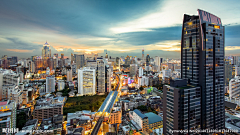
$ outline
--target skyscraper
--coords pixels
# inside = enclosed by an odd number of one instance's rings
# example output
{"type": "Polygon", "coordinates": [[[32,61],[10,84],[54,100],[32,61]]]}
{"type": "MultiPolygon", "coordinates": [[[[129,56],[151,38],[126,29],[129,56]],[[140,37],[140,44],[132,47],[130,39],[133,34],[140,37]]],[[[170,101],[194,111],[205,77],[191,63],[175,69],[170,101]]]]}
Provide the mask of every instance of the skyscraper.
{"type": "Polygon", "coordinates": [[[55,77],[54,76],[50,76],[50,75],[46,77],[46,93],[50,93],[55,92],[55,77]]]}
{"type": "Polygon", "coordinates": [[[43,45],[42,52],[42,56],[43,68],[49,67],[48,66],[48,60],[51,56],[51,51],[50,46],[47,42],[43,45]]]}
{"type": "Polygon", "coordinates": [[[144,47],[142,50],[142,62],[144,62],[144,47]]]}
{"type": "Polygon", "coordinates": [[[130,72],[129,76],[131,77],[135,76],[138,68],[137,64],[130,64],[130,72]]]}
{"type": "Polygon", "coordinates": [[[150,64],[150,58],[149,54],[147,54],[146,59],[146,66],[149,66],[150,64]]]}
{"type": "Polygon", "coordinates": [[[202,10],[198,9],[198,15],[196,16],[184,15],[182,30],[181,49],[181,75],[182,79],[187,79],[189,84],[196,86],[201,86],[201,129],[223,129],[225,126],[224,118],[225,113],[224,106],[224,26],[222,26],[221,19],[214,15],[202,10]]]}
{"type": "Polygon", "coordinates": [[[168,131],[171,130],[180,130],[209,129],[225,129],[225,117],[224,94],[224,28],[221,23],[221,19],[210,13],[200,10],[198,10],[198,15],[188,15],[184,14],[182,30],[181,45],[181,78],[170,82],[170,86],[165,85],[163,91],[163,96],[166,103],[162,108],[171,108],[163,113],[164,117],[164,129],[163,134],[173,134],[168,131]],[[186,82],[184,86],[183,83],[184,79],[186,82]]]}
{"type": "MultiPolygon", "coordinates": [[[[84,66],[85,60],[84,54],[74,54],[74,55],[76,62],[76,68],[79,69],[84,66]]],[[[77,69],[77,71],[78,71],[78,70],[77,69]]]]}
{"type": "Polygon", "coordinates": [[[161,58],[158,56],[156,56],[155,59],[155,65],[157,65],[157,71],[159,72],[161,70],[162,58],[161,58]]]}
{"type": "Polygon", "coordinates": [[[42,59],[47,59],[51,57],[51,51],[50,46],[47,42],[43,45],[42,52],[42,59]]]}
{"type": "Polygon", "coordinates": [[[78,93],[80,96],[85,95],[93,95],[97,92],[95,91],[96,89],[96,70],[95,68],[85,67],[84,68],[78,69],[78,93]]]}
{"type": "Polygon", "coordinates": [[[102,58],[98,58],[97,61],[97,92],[100,93],[104,93],[105,91],[105,67],[106,69],[104,61],[102,58]]]}

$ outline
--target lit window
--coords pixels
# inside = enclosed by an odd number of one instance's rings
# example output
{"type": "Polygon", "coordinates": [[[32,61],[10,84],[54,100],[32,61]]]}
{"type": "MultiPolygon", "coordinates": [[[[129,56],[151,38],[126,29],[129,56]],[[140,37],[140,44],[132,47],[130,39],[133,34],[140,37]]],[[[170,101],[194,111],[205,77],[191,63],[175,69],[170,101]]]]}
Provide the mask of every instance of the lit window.
{"type": "Polygon", "coordinates": [[[215,30],[216,29],[220,29],[220,26],[214,25],[215,30]]]}

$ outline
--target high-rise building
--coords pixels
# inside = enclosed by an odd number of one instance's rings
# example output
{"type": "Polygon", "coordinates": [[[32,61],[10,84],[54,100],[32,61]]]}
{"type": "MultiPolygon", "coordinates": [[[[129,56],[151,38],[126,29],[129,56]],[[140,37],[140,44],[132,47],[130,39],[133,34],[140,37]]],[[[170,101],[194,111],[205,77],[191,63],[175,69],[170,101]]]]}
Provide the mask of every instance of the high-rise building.
{"type": "Polygon", "coordinates": [[[72,81],[72,71],[71,67],[66,67],[67,69],[66,68],[67,72],[67,81],[72,81]]]}
{"type": "MultiPolygon", "coordinates": [[[[181,49],[181,78],[187,80],[190,85],[201,87],[201,100],[200,105],[201,109],[201,113],[196,115],[200,115],[201,117],[200,125],[195,125],[201,127],[201,129],[224,129],[225,125],[225,119],[224,96],[224,34],[224,26],[222,26],[221,19],[214,15],[202,10],[198,10],[198,15],[189,16],[191,15],[184,15],[182,30],[181,49]]],[[[193,109],[189,111],[194,111],[193,109]]]]}
{"type": "Polygon", "coordinates": [[[163,134],[166,135],[176,135],[180,134],[176,132],[172,134],[171,130],[196,130],[201,128],[201,107],[200,103],[201,99],[201,94],[200,96],[201,91],[200,87],[198,87],[187,85],[187,80],[180,79],[170,80],[170,85],[164,85],[163,88],[163,134]]]}
{"type": "Polygon", "coordinates": [[[157,67],[157,71],[159,72],[161,70],[162,58],[161,58],[158,56],[156,56],[155,59],[155,64],[157,67]]]}
{"type": "Polygon", "coordinates": [[[131,77],[135,76],[138,68],[137,64],[130,64],[130,72],[129,76],[131,77]]]}
{"type": "Polygon", "coordinates": [[[55,77],[54,76],[50,76],[50,75],[46,77],[46,93],[50,93],[55,92],[55,77]]]}
{"type": "Polygon", "coordinates": [[[49,67],[48,66],[48,59],[51,58],[51,51],[50,46],[47,42],[43,45],[42,52],[42,60],[43,64],[42,62],[43,66],[42,64],[43,68],[49,67]]]}
{"type": "Polygon", "coordinates": [[[125,59],[125,65],[130,65],[130,58],[127,54],[127,57],[125,59]]]}
{"type": "MultiPolygon", "coordinates": [[[[85,59],[84,54],[74,54],[74,55],[76,62],[76,68],[79,69],[83,67],[84,67],[85,59]]],[[[78,70],[77,69],[77,71],[78,71],[78,70]]]]}
{"type": "Polygon", "coordinates": [[[0,126],[1,124],[0,129],[1,133],[3,130],[3,128],[16,128],[16,120],[17,122],[16,113],[16,106],[15,102],[9,100],[7,101],[1,101],[0,104],[0,120],[1,118],[0,126]]]}
{"type": "Polygon", "coordinates": [[[51,57],[51,51],[50,46],[47,42],[43,45],[42,52],[42,59],[47,59],[51,57]]]}
{"type": "Polygon", "coordinates": [[[94,95],[96,92],[96,70],[95,68],[85,67],[84,68],[78,69],[78,93],[80,96],[85,95],[94,95]]]}
{"type": "Polygon", "coordinates": [[[100,93],[105,93],[105,70],[106,66],[105,68],[105,63],[103,59],[102,58],[98,58],[97,61],[97,92],[100,93]]]}
{"type": "Polygon", "coordinates": [[[72,65],[74,61],[75,64],[75,59],[73,54],[71,52],[71,63],[72,65]]]}
{"type": "Polygon", "coordinates": [[[64,89],[65,87],[65,81],[63,80],[58,80],[58,91],[60,91],[64,89]]]}
{"type": "Polygon", "coordinates": [[[234,72],[233,68],[234,70],[234,65],[230,63],[232,62],[228,60],[225,60],[225,65],[224,63],[225,69],[224,67],[225,73],[225,79],[224,77],[225,81],[225,85],[228,86],[229,85],[229,81],[233,78],[234,78],[234,74],[235,76],[234,72]]]}
{"type": "Polygon", "coordinates": [[[143,68],[141,67],[139,67],[139,77],[142,77],[143,75],[143,68]]]}
{"type": "Polygon", "coordinates": [[[144,47],[142,50],[142,62],[144,62],[144,47]]]}
{"type": "Polygon", "coordinates": [[[146,59],[146,66],[149,66],[150,64],[150,58],[149,54],[147,54],[146,59]]]}
{"type": "Polygon", "coordinates": [[[30,71],[31,73],[35,73],[35,63],[32,61],[30,61],[30,71]]]}

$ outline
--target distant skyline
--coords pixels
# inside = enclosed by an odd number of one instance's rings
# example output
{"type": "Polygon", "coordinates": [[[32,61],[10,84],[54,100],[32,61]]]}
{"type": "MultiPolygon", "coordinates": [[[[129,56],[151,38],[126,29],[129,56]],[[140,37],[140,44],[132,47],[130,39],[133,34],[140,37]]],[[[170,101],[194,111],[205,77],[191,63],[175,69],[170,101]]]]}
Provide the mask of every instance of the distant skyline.
{"type": "Polygon", "coordinates": [[[179,1],[173,0],[164,1],[154,0],[133,0],[129,1],[125,0],[118,1],[106,0],[97,1],[93,0],[79,0],[63,1],[55,0],[49,1],[45,0],[39,1],[33,1],[27,0],[23,1],[11,0],[6,1],[0,1],[0,55],[17,56],[20,58],[28,58],[34,55],[41,55],[42,46],[46,41],[51,45],[52,54],[57,53],[63,53],[69,57],[71,53],[85,52],[86,54],[93,53],[102,53],[106,49],[111,52],[110,55],[114,57],[119,56],[136,56],[140,58],[144,47],[145,58],[148,53],[152,57],[159,56],[165,58],[180,58],[180,46],[182,23],[184,14],[197,15],[197,9],[202,9],[219,17],[225,27],[225,55],[240,55],[240,6],[239,1],[235,0],[229,1],[210,1],[204,0],[200,1],[190,0],[179,1]]]}

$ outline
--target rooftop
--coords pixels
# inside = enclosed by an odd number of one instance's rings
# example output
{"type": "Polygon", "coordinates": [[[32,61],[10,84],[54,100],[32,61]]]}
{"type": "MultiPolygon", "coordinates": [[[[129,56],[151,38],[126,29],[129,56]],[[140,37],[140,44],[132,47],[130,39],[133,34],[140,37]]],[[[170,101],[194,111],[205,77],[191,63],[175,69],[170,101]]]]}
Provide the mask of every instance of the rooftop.
{"type": "Polygon", "coordinates": [[[142,118],[143,119],[148,117],[142,113],[137,109],[134,110],[134,111],[138,116],[142,118]]]}
{"type": "Polygon", "coordinates": [[[163,120],[162,117],[159,116],[154,113],[150,112],[149,113],[145,113],[145,114],[148,118],[149,124],[155,123],[163,120]]]}

